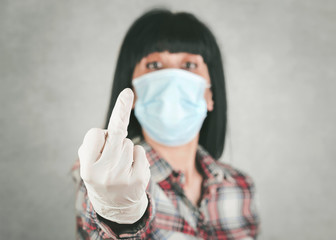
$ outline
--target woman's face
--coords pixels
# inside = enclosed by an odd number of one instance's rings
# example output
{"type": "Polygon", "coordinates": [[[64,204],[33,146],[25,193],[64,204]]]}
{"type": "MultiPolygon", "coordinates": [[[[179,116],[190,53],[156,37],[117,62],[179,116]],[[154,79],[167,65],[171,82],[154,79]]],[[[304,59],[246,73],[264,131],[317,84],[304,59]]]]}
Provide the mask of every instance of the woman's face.
{"type": "MultiPolygon", "coordinates": [[[[163,52],[155,52],[150,54],[142,59],[135,67],[133,74],[133,79],[134,79],[143,75],[150,72],[168,68],[176,68],[186,70],[192,72],[201,76],[206,80],[209,85],[211,84],[210,78],[207,66],[204,62],[203,57],[200,55],[182,52],[178,53],[171,53],[167,51],[163,52]]],[[[210,88],[206,88],[204,96],[207,104],[207,110],[212,112],[213,108],[212,92],[210,88]]],[[[136,91],[135,93],[135,102],[136,100],[136,91]]]]}

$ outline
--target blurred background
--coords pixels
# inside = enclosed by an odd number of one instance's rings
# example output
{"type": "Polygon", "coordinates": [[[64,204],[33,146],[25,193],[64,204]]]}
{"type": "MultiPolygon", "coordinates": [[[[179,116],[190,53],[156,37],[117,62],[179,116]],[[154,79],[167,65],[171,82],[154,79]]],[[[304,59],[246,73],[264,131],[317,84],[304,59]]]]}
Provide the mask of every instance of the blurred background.
{"type": "Polygon", "coordinates": [[[23,239],[28,240],[75,239],[75,224],[74,205],[75,189],[70,170],[77,157],[77,151],[87,130],[92,127],[102,127],[106,116],[116,61],[121,42],[131,23],[145,11],[154,7],[165,7],[175,11],[187,11],[193,13],[210,27],[217,38],[223,54],[229,105],[229,126],[225,153],[221,160],[229,163],[251,175],[257,186],[262,227],[261,240],[274,240],[293,239],[297,240],[334,239],[336,234],[336,191],[334,186],[336,165],[335,131],[336,113],[335,103],[336,77],[336,2],[332,0],[201,0],[171,1],[137,0],[62,0],[54,1],[32,0],[1,0],[0,15],[0,102],[1,106],[0,125],[1,145],[0,188],[0,239],[23,239]]]}

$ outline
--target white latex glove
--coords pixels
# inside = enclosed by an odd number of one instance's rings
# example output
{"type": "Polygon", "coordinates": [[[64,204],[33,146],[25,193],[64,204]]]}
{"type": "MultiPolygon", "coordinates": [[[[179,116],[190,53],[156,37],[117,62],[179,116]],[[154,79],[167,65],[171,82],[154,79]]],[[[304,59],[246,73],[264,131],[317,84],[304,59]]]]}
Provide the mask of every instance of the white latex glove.
{"type": "Polygon", "coordinates": [[[84,138],[83,143],[79,149],[78,153],[80,161],[80,175],[84,182],[88,192],[88,196],[92,204],[95,211],[102,217],[111,221],[123,224],[132,224],[141,218],[145,212],[148,204],[147,196],[145,191],[150,178],[149,164],[144,149],[140,146],[134,146],[132,141],[127,138],[127,127],[129,123],[130,113],[132,108],[134,95],[131,89],[125,89],[119,95],[112,113],[107,130],[99,129],[92,129],[88,131],[84,138]]]}

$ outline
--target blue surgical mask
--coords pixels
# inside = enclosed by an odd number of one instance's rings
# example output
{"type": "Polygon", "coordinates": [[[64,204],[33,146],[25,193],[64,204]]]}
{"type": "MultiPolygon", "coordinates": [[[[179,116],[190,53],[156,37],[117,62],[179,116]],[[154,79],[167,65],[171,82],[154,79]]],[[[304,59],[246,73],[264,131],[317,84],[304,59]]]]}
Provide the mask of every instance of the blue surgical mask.
{"type": "Polygon", "coordinates": [[[207,86],[206,80],[202,77],[189,71],[174,68],[170,69],[159,70],[145,74],[133,80],[133,85],[136,91],[137,99],[135,106],[135,115],[148,136],[159,143],[168,146],[177,146],[185,144],[191,141],[199,132],[207,113],[207,105],[204,97],[204,93],[207,86]]]}

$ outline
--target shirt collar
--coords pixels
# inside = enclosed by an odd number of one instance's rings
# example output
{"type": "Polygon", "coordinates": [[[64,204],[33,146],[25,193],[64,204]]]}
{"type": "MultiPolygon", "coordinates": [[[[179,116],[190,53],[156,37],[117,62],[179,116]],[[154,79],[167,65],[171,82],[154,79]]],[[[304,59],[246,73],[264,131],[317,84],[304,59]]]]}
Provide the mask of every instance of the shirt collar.
{"type": "MultiPolygon", "coordinates": [[[[203,147],[199,145],[197,149],[196,158],[197,163],[201,170],[207,185],[213,185],[211,184],[221,183],[228,173],[225,169],[221,168],[218,164],[203,147]]],[[[138,143],[143,146],[146,152],[147,158],[150,164],[151,172],[151,180],[157,183],[167,179],[167,177],[175,172],[169,163],[158,155],[158,153],[148,144],[143,140],[138,143]]]]}
{"type": "Polygon", "coordinates": [[[160,182],[167,178],[171,173],[172,175],[173,170],[169,163],[159,156],[157,152],[147,143],[143,140],[139,144],[143,146],[146,152],[146,155],[148,160],[150,164],[151,173],[151,177],[152,181],[156,182],[160,182]]]}

